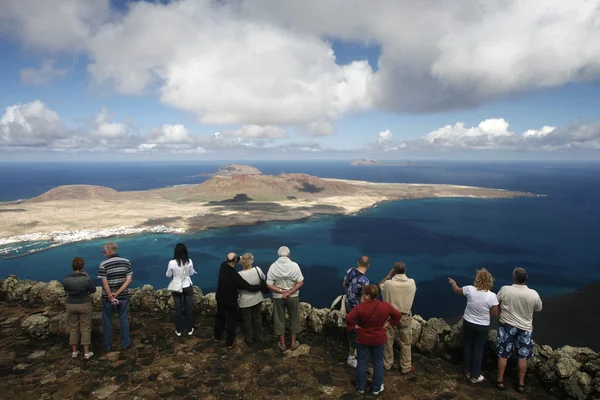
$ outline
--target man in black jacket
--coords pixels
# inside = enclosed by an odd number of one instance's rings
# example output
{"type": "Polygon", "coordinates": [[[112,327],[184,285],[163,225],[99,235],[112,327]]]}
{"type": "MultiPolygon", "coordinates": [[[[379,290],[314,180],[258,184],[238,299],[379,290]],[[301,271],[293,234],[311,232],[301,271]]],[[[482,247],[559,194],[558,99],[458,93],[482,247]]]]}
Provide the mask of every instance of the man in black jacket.
{"type": "Polygon", "coordinates": [[[231,348],[235,347],[235,327],[238,315],[238,289],[242,289],[254,292],[261,290],[260,285],[251,285],[241,277],[235,269],[235,265],[239,262],[240,258],[234,253],[229,253],[224,261],[220,266],[217,291],[216,290],[217,312],[215,322],[213,339],[215,342],[220,341],[226,325],[227,327],[226,347],[231,348]]]}

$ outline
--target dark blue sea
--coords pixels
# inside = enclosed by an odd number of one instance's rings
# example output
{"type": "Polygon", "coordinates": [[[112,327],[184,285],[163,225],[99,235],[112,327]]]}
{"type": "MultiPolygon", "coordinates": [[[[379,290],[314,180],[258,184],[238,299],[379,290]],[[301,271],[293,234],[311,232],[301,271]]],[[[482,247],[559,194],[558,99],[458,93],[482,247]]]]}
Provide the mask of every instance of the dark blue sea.
{"type": "MultiPolygon", "coordinates": [[[[600,279],[600,211],[600,163],[497,162],[438,162],[424,166],[398,167],[351,167],[347,161],[250,162],[264,173],[301,172],[318,176],[384,182],[435,183],[469,185],[532,192],[546,196],[497,200],[465,199],[428,199],[386,203],[357,215],[337,217],[323,216],[299,222],[274,223],[214,230],[186,235],[145,235],[115,238],[120,247],[120,254],[131,259],[134,270],[134,286],[152,284],[155,288],[166,287],[168,281],[164,274],[175,244],[181,240],[187,244],[198,273],[193,283],[206,290],[214,290],[219,263],[229,251],[254,253],[257,264],[266,269],[276,258],[277,247],[285,244],[291,248],[292,258],[300,264],[305,277],[305,284],[301,291],[301,299],[319,307],[328,306],[340,292],[343,274],[363,254],[371,257],[371,267],[367,275],[374,282],[379,282],[398,259],[407,263],[409,276],[416,278],[418,290],[413,311],[426,317],[458,315],[464,307],[464,300],[454,294],[447,283],[447,277],[453,277],[461,285],[471,284],[477,268],[486,267],[496,278],[495,290],[509,283],[513,267],[524,266],[530,274],[529,286],[546,296],[569,292],[600,279]]],[[[58,185],[73,184],[91,184],[108,186],[117,190],[140,190],[183,184],[199,183],[207,178],[192,176],[215,171],[223,162],[191,162],[187,163],[0,163],[0,202],[33,197],[58,185]]],[[[0,278],[12,273],[21,278],[42,280],[63,279],[70,271],[70,260],[76,256],[85,257],[87,269],[93,274],[103,258],[100,240],[67,245],[21,258],[0,260],[0,278]]]]}

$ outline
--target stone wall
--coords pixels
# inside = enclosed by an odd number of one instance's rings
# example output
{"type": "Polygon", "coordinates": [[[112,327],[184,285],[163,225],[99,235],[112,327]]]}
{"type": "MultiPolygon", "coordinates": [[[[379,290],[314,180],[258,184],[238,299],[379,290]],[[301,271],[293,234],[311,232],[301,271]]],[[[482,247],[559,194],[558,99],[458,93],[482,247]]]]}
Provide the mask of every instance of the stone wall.
{"type": "MultiPolygon", "coordinates": [[[[536,357],[530,361],[528,372],[553,391],[559,391],[574,399],[600,399],[600,355],[588,348],[576,348],[567,346],[554,350],[548,346],[535,344],[536,357]]],[[[45,311],[34,313],[23,320],[22,327],[33,337],[42,339],[51,334],[65,335],[68,331],[64,309],[66,297],[61,282],[51,281],[47,283],[28,280],[20,280],[12,275],[0,282],[0,298],[6,301],[30,306],[45,307],[45,311]]],[[[462,320],[453,326],[448,325],[443,319],[433,318],[426,320],[415,314],[412,320],[413,342],[416,351],[449,359],[459,355],[462,344],[462,320]]],[[[325,308],[318,309],[303,301],[300,305],[300,318],[303,329],[317,333],[342,335],[345,325],[344,316],[338,311],[325,308]]],[[[139,288],[130,289],[130,311],[153,312],[169,312],[175,308],[170,291],[163,289],[155,290],[151,285],[145,285],[139,288]]],[[[203,294],[199,288],[194,287],[194,310],[200,317],[209,317],[214,315],[216,311],[215,293],[203,294]]],[[[93,332],[101,333],[101,315],[100,311],[101,289],[99,286],[96,293],[91,296],[95,311],[93,315],[93,332]]],[[[496,358],[493,352],[497,332],[492,330],[489,334],[484,363],[493,366],[496,358]]],[[[262,306],[263,319],[269,326],[272,322],[272,303],[270,298],[264,300],[262,306]]]]}

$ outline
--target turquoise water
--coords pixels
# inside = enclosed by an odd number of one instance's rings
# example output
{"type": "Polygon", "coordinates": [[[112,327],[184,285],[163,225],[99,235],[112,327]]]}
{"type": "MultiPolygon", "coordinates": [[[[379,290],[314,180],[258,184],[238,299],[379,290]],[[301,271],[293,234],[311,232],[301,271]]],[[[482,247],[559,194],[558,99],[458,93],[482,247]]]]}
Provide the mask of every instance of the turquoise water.
{"type": "MultiPolygon", "coordinates": [[[[120,254],[132,260],[135,285],[150,284],[156,287],[166,287],[168,280],[164,275],[175,244],[181,241],[187,244],[199,275],[194,278],[195,284],[206,290],[214,290],[219,265],[229,251],[254,253],[256,264],[266,269],[276,258],[277,247],[285,244],[291,248],[292,258],[300,264],[305,277],[305,285],[301,290],[301,298],[317,306],[328,306],[340,291],[344,271],[355,264],[362,253],[371,257],[371,267],[367,275],[374,283],[380,281],[397,259],[407,262],[409,276],[416,278],[418,288],[414,311],[427,317],[456,315],[464,306],[464,300],[453,294],[446,279],[450,275],[461,285],[470,284],[476,268],[487,267],[497,279],[497,287],[509,283],[512,268],[522,264],[530,273],[530,284],[544,296],[572,291],[600,278],[600,251],[597,244],[600,233],[600,215],[595,207],[600,201],[600,169],[597,164],[589,166],[537,165],[519,168],[504,164],[473,167],[455,164],[428,168],[402,169],[352,168],[339,164],[337,168],[320,168],[331,176],[346,178],[352,177],[382,181],[413,181],[467,184],[530,191],[548,196],[497,200],[465,199],[428,199],[386,203],[356,215],[339,217],[323,216],[299,222],[269,223],[253,226],[227,228],[186,235],[143,235],[115,238],[120,247],[120,254]]],[[[0,275],[15,274],[20,277],[41,280],[60,279],[69,274],[71,257],[82,256],[93,275],[102,259],[101,240],[67,245],[21,258],[0,261],[0,275]]],[[[285,165],[262,165],[262,169],[285,170],[285,165]]],[[[306,164],[303,171],[316,174],[317,165],[306,164]]],[[[302,164],[292,164],[287,170],[302,171],[302,164]]]]}

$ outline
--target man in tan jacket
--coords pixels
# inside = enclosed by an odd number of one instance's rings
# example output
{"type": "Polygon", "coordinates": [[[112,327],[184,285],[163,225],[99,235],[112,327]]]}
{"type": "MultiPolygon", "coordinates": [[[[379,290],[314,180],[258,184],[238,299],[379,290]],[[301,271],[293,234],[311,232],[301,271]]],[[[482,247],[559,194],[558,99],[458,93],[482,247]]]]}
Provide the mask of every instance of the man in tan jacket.
{"type": "Polygon", "coordinates": [[[384,366],[386,370],[390,370],[394,362],[394,356],[393,347],[396,336],[398,336],[400,341],[401,349],[400,369],[402,374],[408,374],[413,373],[415,369],[411,362],[412,332],[412,307],[416,291],[416,285],[414,280],[406,277],[406,264],[400,261],[395,263],[391,271],[379,284],[384,301],[389,303],[402,313],[402,317],[397,327],[392,326],[388,326],[387,331],[387,340],[384,352],[384,366]]]}

